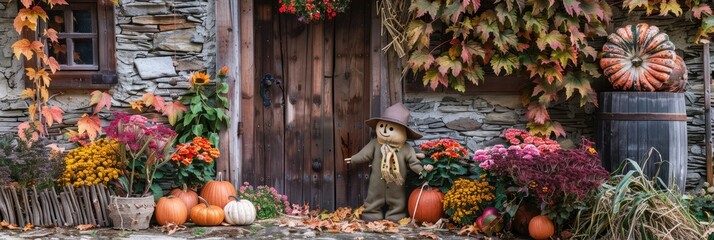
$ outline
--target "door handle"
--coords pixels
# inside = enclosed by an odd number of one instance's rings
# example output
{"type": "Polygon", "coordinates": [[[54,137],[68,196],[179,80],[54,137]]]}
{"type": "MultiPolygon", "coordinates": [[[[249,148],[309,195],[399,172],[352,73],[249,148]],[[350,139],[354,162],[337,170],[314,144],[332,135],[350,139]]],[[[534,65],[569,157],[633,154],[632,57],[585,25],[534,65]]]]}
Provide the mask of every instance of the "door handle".
{"type": "MultiPolygon", "coordinates": [[[[265,74],[265,75],[261,81],[260,86],[260,94],[263,101],[263,105],[268,108],[271,104],[271,94],[270,89],[273,85],[277,85],[280,89],[284,99],[284,89],[281,81],[276,79],[270,74],[265,74]]],[[[282,103],[284,106],[284,100],[283,103],[282,103]]]]}

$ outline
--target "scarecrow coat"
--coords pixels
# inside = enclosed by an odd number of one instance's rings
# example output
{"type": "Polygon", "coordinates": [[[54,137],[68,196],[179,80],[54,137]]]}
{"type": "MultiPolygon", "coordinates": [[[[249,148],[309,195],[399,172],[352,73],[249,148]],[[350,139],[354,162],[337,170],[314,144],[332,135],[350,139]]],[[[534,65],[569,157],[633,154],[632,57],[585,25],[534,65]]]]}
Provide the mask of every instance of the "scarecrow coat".
{"type": "MultiPolygon", "coordinates": [[[[407,196],[405,186],[392,183],[387,184],[383,179],[380,167],[382,158],[381,147],[377,139],[373,139],[359,152],[355,155],[351,157],[352,162],[356,164],[370,162],[372,167],[367,197],[365,201],[365,209],[363,213],[363,219],[370,221],[384,219],[390,220],[396,222],[401,219],[407,217],[406,211],[407,205],[407,196]],[[389,207],[385,216],[382,212],[382,209],[385,204],[389,207]]],[[[403,178],[406,179],[407,171],[407,166],[413,171],[418,174],[423,170],[420,160],[417,159],[414,148],[406,142],[397,152],[397,158],[399,162],[399,170],[403,178]]]]}

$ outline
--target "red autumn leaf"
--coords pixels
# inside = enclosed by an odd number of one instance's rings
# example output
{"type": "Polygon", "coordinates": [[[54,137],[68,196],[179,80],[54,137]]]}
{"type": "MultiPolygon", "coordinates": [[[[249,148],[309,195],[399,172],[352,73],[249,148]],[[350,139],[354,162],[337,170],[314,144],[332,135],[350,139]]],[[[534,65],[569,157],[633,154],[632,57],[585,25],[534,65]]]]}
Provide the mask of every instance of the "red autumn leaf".
{"type": "Polygon", "coordinates": [[[416,12],[416,17],[420,17],[428,13],[432,18],[436,17],[440,7],[440,2],[438,1],[420,0],[415,0],[410,6],[409,11],[412,12],[412,11],[416,12]]]}
{"type": "Polygon", "coordinates": [[[26,68],[26,74],[31,81],[36,81],[40,83],[44,84],[44,86],[49,86],[51,79],[48,72],[43,68],[36,71],[35,69],[31,68],[26,68]]]}
{"type": "Polygon", "coordinates": [[[24,8],[30,8],[30,7],[34,1],[35,0],[21,0],[22,4],[23,4],[24,8]]]}
{"type": "Polygon", "coordinates": [[[62,123],[62,122],[64,111],[57,106],[47,107],[48,106],[43,106],[41,111],[42,115],[45,119],[45,121],[50,128],[55,122],[58,123],[62,123]]]}
{"type": "Polygon", "coordinates": [[[69,5],[67,4],[69,3],[64,0],[49,0],[50,7],[53,7],[55,5],[69,5]]]}
{"type": "Polygon", "coordinates": [[[538,124],[544,124],[546,120],[549,120],[550,118],[549,114],[545,105],[537,103],[538,102],[531,102],[528,107],[526,114],[526,116],[529,120],[534,122],[538,124]]]}
{"type": "Polygon", "coordinates": [[[57,43],[58,41],[58,33],[55,29],[51,28],[47,28],[49,29],[46,29],[44,35],[52,42],[57,43]]]}
{"type": "Polygon", "coordinates": [[[143,104],[148,107],[148,106],[152,106],[157,111],[162,112],[165,106],[165,101],[162,96],[157,96],[152,93],[147,93],[142,96],[143,104]]]}
{"type": "Polygon", "coordinates": [[[708,17],[708,15],[712,15],[712,10],[708,4],[703,3],[691,8],[692,13],[693,11],[693,16],[698,19],[701,19],[702,17],[702,13],[706,14],[708,17]]]}
{"type": "Polygon", "coordinates": [[[21,18],[20,16],[16,16],[14,20],[13,25],[15,29],[18,33],[21,33],[23,28],[26,27],[29,29],[34,31],[37,27],[37,24],[29,21],[29,20],[21,18]]]}
{"type": "Polygon", "coordinates": [[[563,49],[566,44],[566,36],[556,30],[553,30],[549,33],[540,33],[536,42],[537,45],[540,50],[546,50],[546,46],[550,46],[551,49],[563,49]]]}
{"type": "MultiPolygon", "coordinates": [[[[47,14],[42,7],[38,6],[35,6],[31,8],[24,8],[19,10],[17,17],[21,21],[28,21],[36,26],[39,20],[47,21],[48,17],[47,14]]],[[[31,30],[35,30],[33,27],[31,30]]]]}
{"type": "Polygon", "coordinates": [[[22,91],[21,96],[22,99],[28,99],[34,101],[36,97],[36,92],[34,89],[30,88],[27,88],[22,91]]]}
{"type": "Polygon", "coordinates": [[[660,13],[659,15],[661,16],[665,16],[669,14],[670,12],[674,15],[677,16],[681,15],[683,11],[680,4],[675,0],[662,0],[660,3],[659,9],[660,13]]]}
{"type": "Polygon", "coordinates": [[[95,114],[99,113],[104,107],[108,110],[110,110],[112,103],[111,104],[112,98],[112,96],[108,93],[97,90],[91,93],[90,106],[96,105],[94,110],[94,114],[95,114]]]}
{"type": "Polygon", "coordinates": [[[582,12],[582,10],[580,7],[580,2],[577,0],[563,0],[564,7],[567,13],[571,16],[576,16],[577,14],[582,12]]]}
{"type": "Polygon", "coordinates": [[[94,115],[83,114],[83,115],[79,120],[77,124],[78,126],[78,131],[80,134],[83,133],[87,133],[89,137],[92,141],[98,137],[98,135],[102,133],[101,125],[101,121],[98,116],[94,115]]]}
{"type": "MultiPolygon", "coordinates": [[[[425,51],[414,51],[409,58],[408,63],[409,67],[414,71],[418,71],[420,69],[429,70],[431,66],[434,62],[435,60],[433,55],[425,51]]],[[[463,52],[462,55],[463,57],[463,52]]]]}
{"type": "Polygon", "coordinates": [[[47,60],[46,64],[50,69],[53,74],[60,70],[60,65],[58,61],[53,57],[48,57],[47,60]]]}
{"type": "Polygon", "coordinates": [[[182,104],[178,101],[174,101],[173,103],[168,104],[164,106],[162,113],[165,116],[167,116],[169,121],[170,125],[175,125],[176,121],[183,116],[183,113],[188,110],[187,107],[182,104]]]}
{"type": "Polygon", "coordinates": [[[24,55],[27,60],[28,60],[32,59],[33,55],[32,48],[32,42],[31,42],[27,39],[22,38],[24,39],[21,39],[16,42],[11,46],[15,57],[20,60],[20,56],[24,55]]]}
{"type": "Polygon", "coordinates": [[[436,63],[438,64],[438,68],[439,72],[443,75],[447,75],[448,71],[451,70],[451,74],[455,76],[461,75],[460,74],[463,67],[463,66],[462,62],[456,60],[452,60],[449,56],[442,56],[436,59],[436,63]]]}

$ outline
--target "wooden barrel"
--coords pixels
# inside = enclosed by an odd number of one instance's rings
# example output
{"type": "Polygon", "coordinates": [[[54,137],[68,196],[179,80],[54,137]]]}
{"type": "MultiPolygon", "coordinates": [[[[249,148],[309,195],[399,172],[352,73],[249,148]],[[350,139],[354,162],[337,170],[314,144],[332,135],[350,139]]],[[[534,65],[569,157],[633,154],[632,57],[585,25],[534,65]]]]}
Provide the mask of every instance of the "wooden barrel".
{"type": "Polygon", "coordinates": [[[599,94],[599,111],[596,124],[596,148],[600,155],[604,167],[610,171],[616,170],[627,157],[641,163],[648,158],[650,149],[654,148],[659,151],[664,162],[660,165],[660,159],[655,151],[642,169],[646,175],[653,176],[658,173],[660,178],[671,187],[676,184],[682,192],[685,188],[687,169],[687,120],[684,93],[652,92],[604,92],[599,94]]]}

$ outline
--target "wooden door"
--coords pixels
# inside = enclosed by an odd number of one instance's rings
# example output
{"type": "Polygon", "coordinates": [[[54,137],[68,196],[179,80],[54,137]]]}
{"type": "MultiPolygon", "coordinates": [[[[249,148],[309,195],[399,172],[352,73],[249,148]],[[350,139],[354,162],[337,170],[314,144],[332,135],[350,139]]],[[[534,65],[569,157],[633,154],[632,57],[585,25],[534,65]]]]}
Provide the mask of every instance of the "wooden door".
{"type": "Polygon", "coordinates": [[[254,17],[255,111],[253,117],[255,129],[243,129],[254,133],[254,142],[244,142],[244,148],[252,148],[243,155],[242,170],[243,180],[255,185],[267,185],[276,187],[280,192],[287,195],[291,203],[309,203],[312,208],[333,209],[337,206],[359,206],[365,198],[369,174],[369,166],[347,166],[341,160],[354,154],[369,141],[369,128],[363,123],[370,115],[370,39],[369,32],[371,3],[352,3],[346,13],[339,15],[335,20],[314,24],[299,23],[295,15],[279,14],[276,0],[254,0],[254,17]],[[261,84],[268,73],[273,77],[272,85],[261,84]]]}

